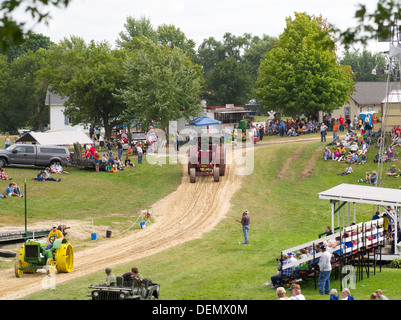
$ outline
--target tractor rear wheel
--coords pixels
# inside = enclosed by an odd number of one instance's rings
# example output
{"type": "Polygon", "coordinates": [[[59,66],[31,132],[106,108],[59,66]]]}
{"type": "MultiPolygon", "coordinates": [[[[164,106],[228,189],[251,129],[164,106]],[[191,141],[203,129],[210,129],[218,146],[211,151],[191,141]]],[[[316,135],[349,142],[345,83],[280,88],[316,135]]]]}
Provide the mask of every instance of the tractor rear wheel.
{"type": "Polygon", "coordinates": [[[215,182],[219,182],[220,172],[220,171],[219,167],[214,167],[213,174],[214,176],[214,180],[215,182]]]}
{"type": "Polygon", "coordinates": [[[74,260],[74,254],[72,245],[69,243],[63,243],[65,244],[61,244],[60,248],[56,251],[55,255],[56,267],[58,272],[61,273],[68,273],[72,271],[73,270],[74,260]]]}
{"type": "Polygon", "coordinates": [[[190,181],[191,183],[195,183],[196,179],[196,169],[194,168],[190,168],[190,181]]]}

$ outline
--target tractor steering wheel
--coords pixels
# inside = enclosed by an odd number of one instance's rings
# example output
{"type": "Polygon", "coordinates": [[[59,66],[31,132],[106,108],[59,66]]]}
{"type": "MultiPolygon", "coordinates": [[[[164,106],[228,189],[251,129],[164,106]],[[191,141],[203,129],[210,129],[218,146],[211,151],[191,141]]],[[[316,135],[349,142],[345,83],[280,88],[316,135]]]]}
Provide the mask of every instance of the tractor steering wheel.
{"type": "Polygon", "coordinates": [[[57,239],[58,239],[57,235],[53,235],[49,237],[49,242],[52,243],[57,239]]]}

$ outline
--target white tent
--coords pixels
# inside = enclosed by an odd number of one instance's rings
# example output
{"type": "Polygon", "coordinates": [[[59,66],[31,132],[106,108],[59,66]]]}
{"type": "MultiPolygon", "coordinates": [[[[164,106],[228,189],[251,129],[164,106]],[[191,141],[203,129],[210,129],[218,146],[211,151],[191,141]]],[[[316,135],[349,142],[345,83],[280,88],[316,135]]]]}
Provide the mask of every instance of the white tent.
{"type": "Polygon", "coordinates": [[[75,130],[71,131],[67,131],[42,132],[30,132],[26,134],[20,138],[15,141],[18,142],[33,142],[42,145],[72,145],[77,142],[81,144],[92,144],[93,142],[83,131],[79,130],[75,130]]]}
{"type": "MultiPolygon", "coordinates": [[[[343,209],[342,223],[343,227],[349,226],[351,221],[350,210],[350,204],[353,203],[353,221],[355,221],[355,204],[360,203],[371,204],[375,206],[381,206],[385,213],[387,210],[387,205],[393,208],[394,212],[392,213],[387,212],[393,220],[395,233],[394,241],[397,243],[397,227],[400,221],[401,209],[401,189],[395,189],[371,186],[347,184],[340,184],[328,190],[318,193],[320,199],[330,200],[331,206],[331,210],[332,230],[335,230],[335,216],[337,213],[338,226],[340,227],[341,223],[340,216],[340,209],[343,209]],[[345,204],[348,204],[348,225],[345,221],[345,204]]],[[[395,246],[395,255],[401,254],[401,247],[395,246]]]]}

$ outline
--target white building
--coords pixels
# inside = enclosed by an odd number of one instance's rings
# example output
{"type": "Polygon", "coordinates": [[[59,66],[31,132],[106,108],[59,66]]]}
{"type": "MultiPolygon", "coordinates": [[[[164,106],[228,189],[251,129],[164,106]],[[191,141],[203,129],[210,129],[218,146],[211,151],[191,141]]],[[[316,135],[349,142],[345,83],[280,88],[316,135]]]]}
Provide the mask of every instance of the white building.
{"type": "Polygon", "coordinates": [[[64,113],[65,108],[64,103],[67,99],[63,99],[56,94],[52,93],[48,91],[46,97],[46,105],[49,105],[50,115],[49,120],[50,118],[50,130],[61,130],[80,129],[86,132],[88,131],[88,127],[81,125],[72,126],[68,117],[64,113]]]}

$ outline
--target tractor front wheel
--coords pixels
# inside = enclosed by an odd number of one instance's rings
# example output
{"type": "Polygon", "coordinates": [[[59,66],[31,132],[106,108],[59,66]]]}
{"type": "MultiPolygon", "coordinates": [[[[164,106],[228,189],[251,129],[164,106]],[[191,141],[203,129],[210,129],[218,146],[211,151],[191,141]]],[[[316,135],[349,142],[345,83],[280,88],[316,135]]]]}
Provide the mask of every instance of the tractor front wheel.
{"type": "Polygon", "coordinates": [[[55,272],[55,268],[54,261],[52,258],[48,258],[46,262],[46,271],[48,276],[54,276],[55,272]]]}
{"type": "Polygon", "coordinates": [[[22,266],[21,260],[17,259],[19,260],[16,260],[14,266],[15,276],[18,278],[20,278],[22,273],[22,270],[20,269],[22,266]]]}

